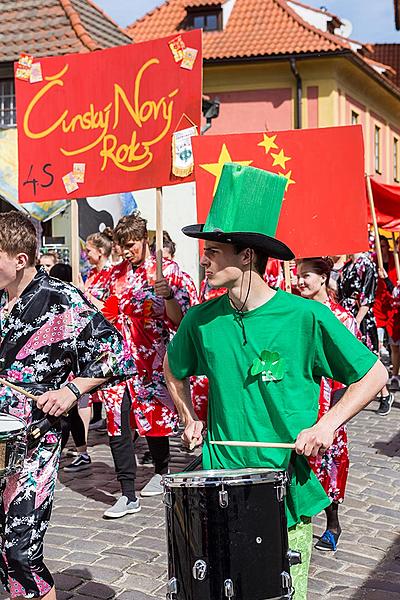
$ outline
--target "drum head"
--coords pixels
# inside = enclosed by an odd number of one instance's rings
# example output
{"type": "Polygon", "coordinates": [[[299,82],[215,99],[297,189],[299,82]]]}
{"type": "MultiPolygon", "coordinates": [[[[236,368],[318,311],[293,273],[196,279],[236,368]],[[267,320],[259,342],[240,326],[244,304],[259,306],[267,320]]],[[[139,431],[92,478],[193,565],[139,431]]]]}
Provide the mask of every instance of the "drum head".
{"type": "Polygon", "coordinates": [[[26,428],[26,423],[21,419],[12,415],[4,413],[0,413],[0,435],[3,435],[7,433],[16,432],[22,430],[26,428]]]}
{"type": "Polygon", "coordinates": [[[163,479],[166,486],[174,487],[186,486],[188,487],[217,486],[224,482],[229,485],[252,484],[271,482],[275,482],[285,478],[285,471],[281,469],[255,468],[247,468],[243,469],[231,469],[209,470],[186,472],[165,475],[163,479]]]}

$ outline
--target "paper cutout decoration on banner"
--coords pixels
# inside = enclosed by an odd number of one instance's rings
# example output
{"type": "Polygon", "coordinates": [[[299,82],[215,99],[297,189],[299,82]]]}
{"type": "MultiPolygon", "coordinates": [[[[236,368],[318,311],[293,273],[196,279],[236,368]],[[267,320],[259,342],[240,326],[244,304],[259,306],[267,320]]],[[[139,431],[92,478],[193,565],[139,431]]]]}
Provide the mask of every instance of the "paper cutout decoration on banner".
{"type": "Polygon", "coordinates": [[[22,81],[29,81],[31,74],[31,68],[33,60],[33,56],[25,53],[21,53],[18,62],[17,62],[15,74],[16,78],[22,81]]]}
{"type": "MultiPolygon", "coordinates": [[[[199,51],[192,70],[183,69],[176,63],[168,43],[177,36],[82,54],[74,54],[40,59],[44,80],[31,86],[16,80],[17,119],[19,158],[19,194],[21,202],[35,201],[39,202],[66,197],[62,178],[71,171],[74,162],[90,165],[90,174],[69,197],[91,197],[176,184],[181,182],[172,173],[171,143],[173,133],[184,115],[199,128],[201,118],[202,78],[201,31],[191,30],[180,35],[182,43],[199,51]],[[44,165],[53,178],[50,183],[43,170],[44,165]]],[[[192,173],[184,181],[193,181],[192,173]]]]}
{"type": "Polygon", "coordinates": [[[85,163],[74,163],[73,166],[73,175],[75,179],[76,182],[80,184],[85,182],[85,173],[86,167],[85,163]]]}
{"type": "Polygon", "coordinates": [[[280,174],[288,180],[276,235],[291,248],[297,257],[308,257],[325,255],[346,254],[368,250],[367,206],[365,193],[363,140],[361,126],[357,126],[271,132],[194,137],[192,143],[194,152],[198,222],[205,222],[224,162],[233,162],[256,167],[280,174]]]}
{"type": "Polygon", "coordinates": [[[183,52],[183,58],[181,64],[181,68],[184,68],[192,71],[198,52],[196,49],[190,48],[187,47],[183,52]]]}
{"type": "Polygon", "coordinates": [[[71,172],[67,174],[62,178],[65,188],[65,191],[69,194],[79,189],[79,187],[73,172],[71,172]]]}
{"type": "Polygon", "coordinates": [[[168,44],[173,55],[175,62],[180,62],[184,57],[184,51],[186,47],[185,43],[182,38],[182,35],[177,35],[174,39],[170,40],[168,44]]]}
{"type": "Polygon", "coordinates": [[[32,64],[30,74],[30,83],[37,83],[43,81],[43,78],[41,64],[42,63],[38,62],[32,64]]]}
{"type": "Polygon", "coordinates": [[[197,127],[191,127],[183,130],[174,132],[172,146],[172,171],[175,176],[183,178],[186,177],[193,172],[194,162],[192,144],[191,138],[197,135],[197,127]]]}

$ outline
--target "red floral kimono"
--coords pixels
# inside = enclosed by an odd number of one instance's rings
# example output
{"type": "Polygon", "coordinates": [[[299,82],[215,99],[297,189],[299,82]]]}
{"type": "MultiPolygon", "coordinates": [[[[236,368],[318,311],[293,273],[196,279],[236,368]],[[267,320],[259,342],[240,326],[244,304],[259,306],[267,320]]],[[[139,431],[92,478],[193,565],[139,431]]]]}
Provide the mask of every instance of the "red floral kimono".
{"type": "Polygon", "coordinates": [[[113,269],[111,263],[107,262],[103,268],[99,271],[93,267],[88,273],[84,286],[86,292],[88,292],[97,299],[103,302],[108,295],[110,279],[113,269]]]}
{"type": "MultiPolygon", "coordinates": [[[[332,446],[328,449],[324,455],[309,458],[309,463],[331,501],[341,503],[344,499],[349,467],[349,457],[347,441],[347,433],[346,426],[342,426],[336,432],[332,446]]],[[[322,378],[320,390],[318,421],[331,407],[335,392],[344,388],[344,385],[329,378],[322,378]]],[[[357,324],[353,316],[344,308],[332,300],[328,300],[326,304],[340,321],[344,325],[361,340],[361,335],[358,329],[357,324]]]]}
{"type": "MultiPolygon", "coordinates": [[[[154,288],[156,277],[156,259],[151,256],[135,270],[131,266],[129,270],[121,264],[116,267],[113,290],[120,294],[117,318],[115,323],[122,334],[136,365],[137,375],[126,383],[132,397],[132,404],[135,423],[140,435],[159,436],[173,435],[178,423],[178,416],[167,389],[163,373],[163,361],[167,345],[175,328],[167,317],[164,299],[155,295],[154,288]]],[[[163,259],[163,274],[171,287],[184,315],[189,307],[189,294],[183,282],[182,272],[174,261],[163,259]]],[[[107,301],[104,309],[105,315],[114,311],[115,299],[111,296],[107,301]]],[[[111,429],[118,427],[118,411],[114,410],[114,419],[110,419],[111,429]]]]}

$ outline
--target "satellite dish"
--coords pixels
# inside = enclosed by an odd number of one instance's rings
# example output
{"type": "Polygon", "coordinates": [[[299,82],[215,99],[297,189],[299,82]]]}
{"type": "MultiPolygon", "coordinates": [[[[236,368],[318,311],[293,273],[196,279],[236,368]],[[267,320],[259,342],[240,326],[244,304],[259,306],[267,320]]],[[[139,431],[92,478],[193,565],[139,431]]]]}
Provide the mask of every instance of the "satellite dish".
{"type": "Polygon", "coordinates": [[[349,20],[345,18],[341,18],[342,24],[340,28],[335,28],[334,33],[346,38],[350,37],[351,34],[353,30],[353,26],[350,20],[349,20]]]}

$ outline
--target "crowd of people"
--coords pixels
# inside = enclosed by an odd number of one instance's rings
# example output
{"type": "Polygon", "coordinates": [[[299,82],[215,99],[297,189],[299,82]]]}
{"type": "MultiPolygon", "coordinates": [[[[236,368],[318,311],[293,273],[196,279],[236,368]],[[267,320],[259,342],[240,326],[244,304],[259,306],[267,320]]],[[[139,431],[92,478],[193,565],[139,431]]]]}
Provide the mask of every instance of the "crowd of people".
{"type": "Polygon", "coordinates": [[[0,286],[3,291],[0,308],[3,366],[1,374],[39,393],[37,407],[2,388],[8,410],[31,423],[37,409],[60,419],[61,426],[51,423],[34,456],[26,459],[25,473],[36,482],[27,496],[18,473],[3,483],[2,518],[11,537],[14,526],[21,526],[21,495],[32,504],[38,543],[33,557],[23,549],[33,524],[27,518],[20,545],[3,545],[1,576],[12,598],[38,597],[55,600],[54,582],[43,562],[43,538],[49,518],[60,449],[65,448],[71,432],[75,448],[66,451],[73,460],[63,468],[67,473],[90,472],[91,458],[87,450],[90,428],[102,422],[102,411],[121,494],[103,515],[113,520],[142,510],[135,484],[137,464],[134,445],[138,435],[146,439],[148,448],[141,462],[154,464],[154,474],[139,494],[143,497],[163,494],[162,477],[170,471],[170,436],[177,434],[180,423],[184,425],[183,441],[190,450],[203,442],[203,468],[287,467],[288,451],[221,448],[210,444],[210,440],[249,439],[295,442],[298,459],[286,501],[290,546],[301,547],[304,565],[294,570],[296,599],[305,599],[312,534],[310,517],[325,509],[327,527],[314,546],[321,551],[336,551],[340,535],[339,508],[344,499],[349,466],[346,422],[377,394],[379,399],[378,416],[389,415],[393,401],[393,389],[399,388],[400,296],[393,257],[386,238],[380,239],[384,264],[378,271],[373,253],[295,260],[289,248],[274,237],[279,211],[265,211],[265,197],[277,195],[272,199],[280,208],[286,183],[279,177],[259,170],[232,165],[223,169],[232,204],[239,201],[234,190],[240,178],[242,189],[252,190],[253,211],[236,211],[237,227],[226,230],[218,187],[209,217],[213,227],[196,225],[184,228],[185,235],[206,240],[200,262],[206,274],[198,292],[192,278],[174,260],[176,245],[165,231],[161,278],[157,278],[154,241],[149,239],[146,220],[138,212],[120,219],[115,229],[91,234],[85,242],[90,271],[73,287],[71,268],[48,251],[34,265],[34,229],[22,215],[4,217],[4,231],[12,232],[7,239],[0,233],[0,286]],[[290,261],[292,294],[285,294],[283,260],[290,261]],[[6,346],[13,330],[21,331],[21,339],[6,346]],[[390,377],[377,356],[392,362],[390,377]],[[255,234],[251,219],[258,220],[255,234]],[[39,351],[48,344],[48,355],[39,351]],[[33,309],[31,291],[36,292],[33,309]]]}
{"type": "MultiPolygon", "coordinates": [[[[75,459],[63,469],[71,473],[88,469],[92,463],[87,448],[88,431],[92,428],[108,432],[113,459],[122,494],[115,504],[104,512],[105,517],[116,518],[141,510],[135,491],[135,473],[138,464],[154,465],[154,476],[141,492],[142,497],[163,494],[162,477],[169,469],[169,436],[177,432],[178,419],[167,390],[162,370],[162,363],[167,345],[189,307],[218,297],[228,292],[225,288],[214,288],[203,278],[198,294],[193,279],[174,262],[176,244],[166,230],[163,236],[163,284],[155,283],[155,240],[149,242],[145,220],[138,213],[120,221],[114,231],[108,228],[102,232],[93,234],[86,241],[86,252],[91,268],[84,281],[80,278],[80,288],[85,295],[122,333],[127,351],[134,359],[137,370],[135,377],[105,391],[81,397],[78,404],[70,410],[68,418],[63,418],[63,449],[71,432],[76,450],[68,450],[67,455],[75,459]],[[139,463],[135,455],[134,441],[138,435],[146,437],[148,449],[139,463]],[[103,405],[106,413],[106,428],[101,417],[103,405]]],[[[397,279],[393,256],[387,237],[380,237],[384,268],[379,273],[374,252],[345,256],[315,257],[291,262],[291,293],[325,304],[350,331],[369,348],[384,359],[390,370],[389,384],[380,391],[377,415],[388,416],[393,402],[393,390],[399,389],[400,310],[397,300],[397,279]]],[[[338,428],[334,444],[324,455],[308,459],[332,503],[326,510],[327,529],[316,543],[316,549],[335,551],[341,531],[338,515],[339,504],[344,500],[349,464],[346,426],[338,428]]],[[[191,397],[196,414],[206,423],[207,416],[208,382],[205,376],[191,377],[191,397]]],[[[341,395],[344,385],[329,378],[323,378],[321,385],[319,418],[326,413],[341,395]]],[[[39,263],[52,276],[71,283],[72,271],[70,266],[59,262],[55,253],[49,252],[41,255],[39,263]]],[[[270,286],[285,289],[283,262],[277,259],[268,259],[263,278],[270,286]]]]}

